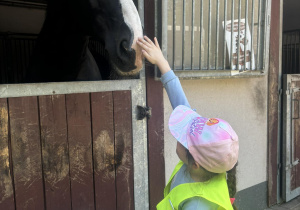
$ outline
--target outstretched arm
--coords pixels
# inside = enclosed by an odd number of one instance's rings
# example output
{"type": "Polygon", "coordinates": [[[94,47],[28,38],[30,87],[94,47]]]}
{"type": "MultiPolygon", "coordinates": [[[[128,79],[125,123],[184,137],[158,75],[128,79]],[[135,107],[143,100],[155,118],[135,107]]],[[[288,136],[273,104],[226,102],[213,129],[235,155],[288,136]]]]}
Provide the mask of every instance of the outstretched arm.
{"type": "Polygon", "coordinates": [[[178,78],[171,69],[168,62],[167,61],[164,57],[161,50],[157,40],[158,39],[154,38],[154,43],[146,36],[145,35],[143,40],[143,38],[139,38],[137,42],[138,44],[142,49],[143,54],[148,61],[153,64],[157,65],[162,75],[161,80],[166,90],[171,104],[174,110],[178,105],[184,105],[190,107],[189,103],[186,97],[179,80],[178,78]]]}

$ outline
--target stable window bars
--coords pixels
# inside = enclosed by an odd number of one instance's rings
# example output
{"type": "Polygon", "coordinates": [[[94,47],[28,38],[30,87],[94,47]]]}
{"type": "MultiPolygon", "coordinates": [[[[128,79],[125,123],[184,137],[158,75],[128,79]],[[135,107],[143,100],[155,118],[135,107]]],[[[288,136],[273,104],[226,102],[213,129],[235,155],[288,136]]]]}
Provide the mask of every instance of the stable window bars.
{"type": "Polygon", "coordinates": [[[283,41],[282,50],[282,66],[284,74],[299,74],[300,72],[300,30],[297,30],[293,31],[289,31],[283,32],[283,36],[282,43],[283,41]]]}
{"type": "Polygon", "coordinates": [[[161,21],[157,20],[156,25],[158,38],[161,32],[161,37],[162,49],[168,60],[172,68],[178,76],[184,78],[209,77],[253,76],[263,75],[268,68],[270,11],[271,0],[166,0],[156,0],[157,4],[157,12],[156,19],[161,18],[161,21]]]}

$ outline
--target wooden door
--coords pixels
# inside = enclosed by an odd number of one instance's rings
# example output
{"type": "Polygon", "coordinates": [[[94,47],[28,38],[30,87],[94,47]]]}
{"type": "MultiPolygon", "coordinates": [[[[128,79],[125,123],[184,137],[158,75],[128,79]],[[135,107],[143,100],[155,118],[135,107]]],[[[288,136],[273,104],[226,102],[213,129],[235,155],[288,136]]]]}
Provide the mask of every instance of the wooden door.
{"type": "Polygon", "coordinates": [[[300,74],[288,74],[284,76],[284,89],[283,93],[284,97],[283,112],[283,197],[286,202],[300,195],[300,166],[299,162],[300,156],[300,100],[300,74]]]}
{"type": "Polygon", "coordinates": [[[115,81],[35,84],[11,85],[0,86],[0,151],[0,209],[65,209],[106,209],[115,210],[148,209],[148,192],[147,159],[146,120],[137,120],[137,105],[145,106],[143,79],[118,81],[118,88],[115,81]]]}

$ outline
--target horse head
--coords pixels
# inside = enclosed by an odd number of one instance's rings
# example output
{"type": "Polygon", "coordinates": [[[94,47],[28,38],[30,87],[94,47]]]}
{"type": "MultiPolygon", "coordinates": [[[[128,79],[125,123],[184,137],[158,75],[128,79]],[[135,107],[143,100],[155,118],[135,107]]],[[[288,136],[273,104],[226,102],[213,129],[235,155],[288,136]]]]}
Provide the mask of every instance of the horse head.
{"type": "Polygon", "coordinates": [[[139,37],[143,36],[143,33],[140,18],[137,10],[132,0],[80,0],[83,2],[77,5],[75,12],[78,8],[78,14],[82,14],[82,18],[81,25],[89,32],[91,36],[98,38],[104,45],[109,55],[110,64],[119,76],[125,76],[136,75],[142,67],[142,53],[136,42],[139,37]]]}
{"type": "Polygon", "coordinates": [[[142,54],[141,50],[136,43],[137,38],[143,35],[141,23],[137,10],[132,0],[47,0],[47,13],[45,21],[41,31],[39,35],[37,45],[27,72],[25,82],[43,82],[66,81],[82,80],[86,81],[103,79],[102,73],[112,75],[116,78],[125,78],[137,76],[142,67],[142,54]],[[88,42],[90,36],[101,42],[107,51],[108,57],[98,58],[102,55],[97,54],[95,58],[88,48],[88,42]]]}

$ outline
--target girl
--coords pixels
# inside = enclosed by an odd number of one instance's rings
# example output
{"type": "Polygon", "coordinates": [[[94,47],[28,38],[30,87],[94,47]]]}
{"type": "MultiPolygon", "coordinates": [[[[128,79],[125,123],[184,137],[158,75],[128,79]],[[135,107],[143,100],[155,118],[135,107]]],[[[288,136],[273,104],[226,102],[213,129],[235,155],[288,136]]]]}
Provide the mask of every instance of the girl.
{"type": "Polygon", "coordinates": [[[156,38],[154,38],[155,45],[146,35],[144,38],[139,38],[137,42],[142,49],[142,53],[147,60],[153,64],[157,65],[160,70],[162,75],[161,80],[166,90],[172,106],[174,110],[171,115],[169,121],[169,128],[172,134],[178,140],[176,151],[180,161],[175,168],[167,185],[164,191],[164,198],[157,206],[158,210],[180,209],[181,210],[204,210],[225,209],[227,210],[235,208],[232,205],[234,199],[229,199],[235,195],[235,166],[237,162],[239,146],[238,143],[238,137],[235,132],[227,122],[221,119],[215,118],[206,118],[201,116],[191,109],[178,78],[171,69],[167,61],[164,57],[162,53],[156,38]],[[231,171],[231,173],[227,173],[227,177],[228,187],[226,181],[226,172],[231,171]]]}

